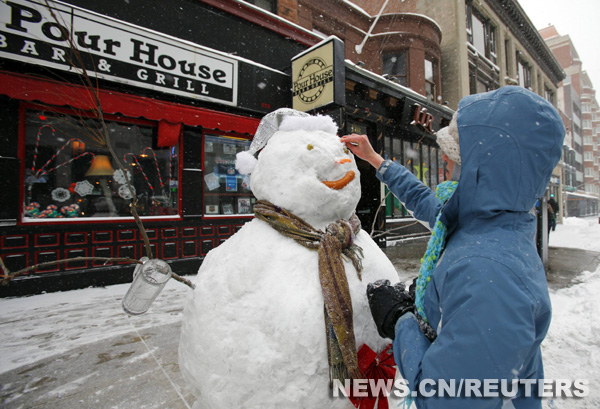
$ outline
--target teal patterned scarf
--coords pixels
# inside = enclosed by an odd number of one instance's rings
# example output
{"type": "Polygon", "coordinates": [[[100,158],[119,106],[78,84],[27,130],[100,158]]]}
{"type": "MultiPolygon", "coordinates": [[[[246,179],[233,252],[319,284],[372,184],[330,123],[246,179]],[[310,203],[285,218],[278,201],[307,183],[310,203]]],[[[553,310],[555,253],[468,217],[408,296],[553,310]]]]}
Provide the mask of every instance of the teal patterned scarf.
{"type": "MultiPolygon", "coordinates": [[[[423,308],[424,296],[425,291],[437,263],[444,248],[447,232],[447,228],[440,220],[441,210],[437,217],[428,245],[426,252],[421,261],[421,265],[416,284],[415,299],[415,303],[418,313],[425,322],[428,322],[423,308]]],[[[436,189],[436,197],[444,204],[448,201],[458,186],[458,182],[454,181],[447,181],[439,184],[436,189]]]]}

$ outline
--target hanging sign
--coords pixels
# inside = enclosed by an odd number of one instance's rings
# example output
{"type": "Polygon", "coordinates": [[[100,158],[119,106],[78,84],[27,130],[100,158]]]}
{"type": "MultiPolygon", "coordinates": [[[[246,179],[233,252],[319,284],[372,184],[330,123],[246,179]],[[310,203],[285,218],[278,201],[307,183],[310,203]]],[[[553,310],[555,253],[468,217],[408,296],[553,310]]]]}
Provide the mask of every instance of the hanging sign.
{"type": "Polygon", "coordinates": [[[211,49],[63,3],[51,1],[15,0],[1,0],[0,5],[0,57],[77,73],[84,69],[89,76],[196,99],[237,106],[238,60],[211,49]]]}
{"type": "Polygon", "coordinates": [[[292,63],[293,108],[300,111],[308,111],[331,104],[345,106],[345,77],[344,54],[344,43],[336,37],[330,37],[293,58],[292,63]]]}

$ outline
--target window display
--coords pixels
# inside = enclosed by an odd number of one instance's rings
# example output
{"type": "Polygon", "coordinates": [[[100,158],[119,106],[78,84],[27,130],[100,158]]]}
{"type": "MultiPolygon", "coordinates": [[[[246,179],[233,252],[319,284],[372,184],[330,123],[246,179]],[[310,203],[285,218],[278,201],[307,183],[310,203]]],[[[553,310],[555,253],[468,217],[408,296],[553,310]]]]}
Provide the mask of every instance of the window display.
{"type": "Polygon", "coordinates": [[[106,122],[114,151],[124,165],[125,171],[121,170],[100,140],[100,123],[96,119],[75,115],[52,113],[36,110],[27,110],[26,115],[25,135],[24,222],[55,219],[131,217],[130,207],[134,192],[138,197],[137,209],[139,216],[159,216],[178,215],[178,147],[156,147],[157,129],[153,123],[145,121],[126,122],[107,119],[106,122]]]}
{"type": "Polygon", "coordinates": [[[228,136],[205,135],[204,146],[204,189],[205,215],[249,215],[253,213],[253,207],[256,201],[250,190],[250,179],[248,175],[242,176],[235,168],[236,153],[249,149],[250,140],[228,136]]]}

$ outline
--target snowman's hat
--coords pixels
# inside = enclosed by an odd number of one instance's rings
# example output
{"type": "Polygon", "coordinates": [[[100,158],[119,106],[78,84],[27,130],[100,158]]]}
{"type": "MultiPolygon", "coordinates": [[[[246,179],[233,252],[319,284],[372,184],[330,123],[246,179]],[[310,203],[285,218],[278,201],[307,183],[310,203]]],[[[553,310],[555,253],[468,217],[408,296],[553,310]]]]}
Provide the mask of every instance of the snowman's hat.
{"type": "Polygon", "coordinates": [[[281,108],[264,116],[259,125],[249,149],[249,150],[237,153],[235,166],[241,175],[247,175],[251,173],[256,165],[257,161],[256,155],[260,150],[264,148],[269,140],[277,131],[282,130],[290,131],[300,129],[311,131],[322,130],[335,134],[337,131],[337,126],[331,117],[321,115],[313,116],[306,113],[289,108],[281,108]]]}

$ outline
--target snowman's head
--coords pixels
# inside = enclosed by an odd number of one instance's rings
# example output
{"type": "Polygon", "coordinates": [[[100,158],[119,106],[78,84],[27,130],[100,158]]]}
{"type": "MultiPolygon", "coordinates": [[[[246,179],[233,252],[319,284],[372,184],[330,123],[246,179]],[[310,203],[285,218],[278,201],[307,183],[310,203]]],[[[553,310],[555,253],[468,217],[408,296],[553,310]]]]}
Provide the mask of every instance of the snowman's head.
{"type": "Polygon", "coordinates": [[[293,213],[318,229],[322,229],[328,224],[338,219],[348,219],[354,211],[361,195],[359,172],[353,155],[340,141],[336,134],[337,127],[331,118],[326,116],[290,116],[283,119],[260,153],[256,165],[252,170],[250,182],[251,188],[257,199],[266,200],[293,213]]]}

